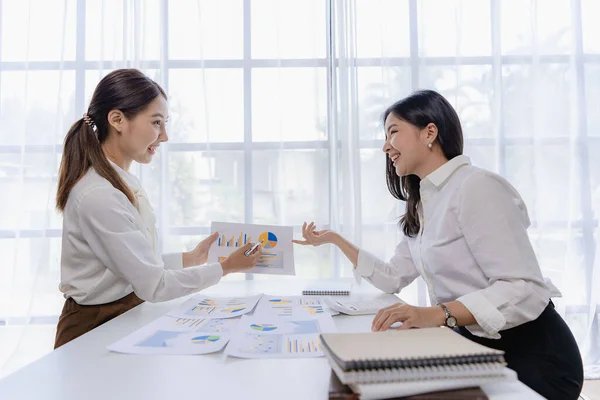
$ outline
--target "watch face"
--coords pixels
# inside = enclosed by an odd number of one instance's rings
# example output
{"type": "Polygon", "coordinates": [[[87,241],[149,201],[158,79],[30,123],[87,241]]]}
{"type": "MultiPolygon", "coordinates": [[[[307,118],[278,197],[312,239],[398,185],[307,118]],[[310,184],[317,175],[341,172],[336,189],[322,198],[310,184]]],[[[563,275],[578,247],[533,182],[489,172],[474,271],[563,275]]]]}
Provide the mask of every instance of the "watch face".
{"type": "Polygon", "coordinates": [[[452,316],[446,319],[446,325],[451,328],[454,328],[456,326],[457,322],[456,318],[452,316]]]}

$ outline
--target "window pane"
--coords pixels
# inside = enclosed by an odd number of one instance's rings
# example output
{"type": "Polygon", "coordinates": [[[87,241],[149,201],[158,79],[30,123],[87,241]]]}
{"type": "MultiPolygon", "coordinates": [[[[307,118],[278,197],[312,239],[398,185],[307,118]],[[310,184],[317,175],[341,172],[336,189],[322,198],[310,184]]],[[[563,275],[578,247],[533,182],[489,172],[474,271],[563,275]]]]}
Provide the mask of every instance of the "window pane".
{"type": "Polygon", "coordinates": [[[165,206],[168,207],[168,223],[172,226],[209,226],[212,221],[233,222],[244,222],[244,189],[245,175],[243,157],[243,152],[235,151],[225,151],[221,152],[169,152],[168,188],[167,192],[169,197],[165,206]]]}
{"type": "Polygon", "coordinates": [[[585,53],[600,53],[600,26],[597,22],[597,19],[600,14],[600,3],[596,0],[581,0],[582,23],[583,45],[585,53]]]}
{"type": "Polygon", "coordinates": [[[571,90],[573,72],[568,64],[541,64],[534,67],[527,65],[504,66],[502,71],[503,99],[503,120],[506,137],[557,136],[569,136],[572,107],[569,105],[572,101],[571,90]]]}
{"type": "Polygon", "coordinates": [[[22,183],[19,176],[11,178],[0,178],[1,190],[5,193],[11,193],[11,196],[3,196],[0,200],[0,229],[59,229],[62,225],[62,219],[60,215],[53,211],[55,208],[55,199],[57,187],[57,181],[49,178],[26,180],[22,183]]]}
{"type": "Polygon", "coordinates": [[[74,71],[5,71],[1,73],[0,100],[0,143],[8,145],[33,144],[51,144],[62,143],[67,132],[74,120],[75,75],[74,71]]]}
{"type": "Polygon", "coordinates": [[[326,98],[327,94],[325,68],[258,68],[252,70],[252,118],[253,140],[258,142],[271,141],[311,141],[327,139],[327,119],[326,98]]]}
{"type": "Polygon", "coordinates": [[[570,0],[546,0],[542,1],[532,0],[527,1],[521,0],[501,0],[501,46],[503,54],[521,54],[525,55],[538,54],[569,54],[571,46],[572,34],[570,0]]]}
{"type": "Polygon", "coordinates": [[[565,144],[547,145],[536,143],[535,151],[533,145],[522,144],[506,146],[506,177],[517,189],[526,203],[531,220],[541,224],[550,221],[565,221],[581,218],[581,186],[579,171],[574,170],[575,174],[571,174],[572,153],[568,148],[568,143],[565,139],[565,144]],[[557,187],[563,188],[570,196],[566,203],[564,196],[557,196],[557,187]]]}
{"type": "Polygon", "coordinates": [[[2,12],[0,16],[2,29],[0,36],[2,47],[1,57],[3,61],[69,61],[75,59],[76,37],[76,0],[42,0],[20,1],[2,1],[2,12]]]}
{"type": "Polygon", "coordinates": [[[410,55],[409,9],[407,0],[356,0],[356,32],[357,56],[361,58],[398,57],[406,57],[410,55]]]}
{"type": "Polygon", "coordinates": [[[59,314],[64,302],[63,294],[57,289],[60,278],[60,262],[61,238],[20,238],[18,239],[0,239],[0,317],[21,317],[29,315],[38,316],[55,316],[59,314]],[[36,296],[31,296],[33,290],[36,296]]]}
{"type": "Polygon", "coordinates": [[[420,56],[482,56],[491,54],[491,34],[489,1],[473,0],[456,0],[450,1],[424,0],[418,2],[419,52],[420,56]]]}
{"type": "Polygon", "coordinates": [[[587,134],[590,136],[600,136],[600,113],[597,111],[600,110],[600,65],[594,64],[589,64],[584,66],[585,70],[585,94],[587,121],[587,134]]]}
{"type": "Polygon", "coordinates": [[[244,135],[244,98],[243,71],[239,69],[173,69],[169,71],[170,119],[168,130],[172,142],[230,142],[243,141],[244,135]]]}
{"type": "MultiPolygon", "coordinates": [[[[297,278],[308,278],[313,279],[333,277],[332,258],[332,253],[336,251],[333,246],[329,246],[325,245],[316,247],[308,246],[294,245],[294,259],[297,278]]],[[[293,238],[302,239],[301,231],[297,229],[293,238]]],[[[260,275],[256,274],[254,279],[260,279],[260,275]]],[[[323,226],[318,224],[317,229],[323,228],[323,226]]],[[[267,279],[269,277],[264,275],[267,279]]]]}
{"type": "Polygon", "coordinates": [[[446,97],[456,110],[460,118],[465,138],[493,137],[492,120],[492,100],[493,96],[491,66],[481,65],[467,66],[427,67],[421,68],[420,87],[436,90],[446,97]]]}
{"type": "Polygon", "coordinates": [[[138,57],[142,60],[156,60],[160,59],[160,53],[163,46],[161,34],[164,30],[163,20],[165,16],[161,14],[161,0],[145,0],[134,5],[139,6],[139,12],[136,24],[140,24],[139,31],[139,35],[135,41],[136,51],[139,51],[138,57]]]}
{"type": "Polygon", "coordinates": [[[411,76],[409,67],[359,67],[357,72],[358,82],[358,88],[359,106],[358,110],[359,116],[360,135],[361,139],[380,139],[383,143],[385,136],[381,121],[381,117],[384,111],[394,102],[410,94],[411,90],[411,76]]]}
{"type": "Polygon", "coordinates": [[[170,0],[169,5],[169,59],[243,59],[243,0],[170,0]]]}
{"type": "Polygon", "coordinates": [[[494,147],[490,145],[474,145],[467,139],[464,144],[464,154],[468,156],[471,160],[472,165],[491,171],[497,171],[496,164],[496,152],[494,147]]]}
{"type": "Polygon", "coordinates": [[[589,294],[587,285],[582,285],[582,282],[587,282],[585,258],[581,256],[585,253],[585,245],[582,233],[580,229],[569,228],[566,221],[562,229],[552,229],[543,226],[539,229],[529,229],[529,236],[537,256],[540,267],[544,276],[550,278],[563,294],[561,301],[568,301],[568,304],[576,305],[589,304],[589,294]]]}
{"type": "Polygon", "coordinates": [[[161,31],[164,29],[160,7],[160,0],[146,0],[138,2],[125,2],[117,0],[86,1],[86,60],[116,61],[123,60],[156,60],[160,59],[161,41],[161,31]],[[129,44],[124,47],[124,42],[129,44]]]}
{"type": "Polygon", "coordinates": [[[254,223],[263,224],[301,225],[305,221],[314,221],[322,225],[329,222],[329,186],[328,175],[329,163],[328,150],[296,150],[294,151],[254,151],[253,156],[253,170],[252,174],[254,223]]]}
{"type": "Polygon", "coordinates": [[[261,59],[325,58],[326,40],[326,2],[322,0],[304,0],[300,1],[288,0],[251,0],[252,11],[251,36],[252,58],[261,59]]]}
{"type": "Polygon", "coordinates": [[[85,55],[86,60],[124,60],[126,56],[123,46],[124,41],[123,37],[128,27],[126,24],[132,24],[130,20],[125,21],[123,15],[127,3],[120,0],[103,0],[101,1],[90,1],[86,2],[86,19],[85,23],[86,37],[85,55]]]}
{"type": "MultiPolygon", "coordinates": [[[[594,218],[599,221],[598,227],[600,224],[600,152],[600,143],[592,143],[587,146],[589,163],[590,185],[590,189],[594,218]]],[[[599,247],[596,251],[600,251],[599,247]]]]}
{"type": "Polygon", "coordinates": [[[361,190],[362,224],[379,224],[383,222],[393,223],[398,221],[398,219],[403,213],[398,201],[389,193],[386,182],[386,155],[379,149],[361,149],[360,153],[361,173],[360,180],[361,190]]]}

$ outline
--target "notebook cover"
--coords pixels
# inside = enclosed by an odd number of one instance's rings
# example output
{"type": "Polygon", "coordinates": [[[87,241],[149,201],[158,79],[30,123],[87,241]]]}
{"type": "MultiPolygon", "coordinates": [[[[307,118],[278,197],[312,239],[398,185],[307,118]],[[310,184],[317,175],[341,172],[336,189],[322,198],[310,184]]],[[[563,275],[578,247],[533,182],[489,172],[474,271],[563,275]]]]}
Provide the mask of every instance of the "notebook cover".
{"type": "MultiPolygon", "coordinates": [[[[490,400],[480,387],[470,388],[435,392],[411,396],[405,397],[400,397],[393,399],[416,400],[458,400],[462,399],[467,400],[490,400]]],[[[341,383],[336,374],[332,371],[331,373],[328,400],[359,400],[359,395],[353,392],[348,386],[341,383]]]]}
{"type": "Polygon", "coordinates": [[[441,327],[406,330],[395,330],[380,332],[341,334],[328,333],[319,335],[324,347],[340,367],[346,370],[421,366],[426,365],[446,365],[460,363],[503,362],[503,352],[473,342],[448,328],[441,327]]]}

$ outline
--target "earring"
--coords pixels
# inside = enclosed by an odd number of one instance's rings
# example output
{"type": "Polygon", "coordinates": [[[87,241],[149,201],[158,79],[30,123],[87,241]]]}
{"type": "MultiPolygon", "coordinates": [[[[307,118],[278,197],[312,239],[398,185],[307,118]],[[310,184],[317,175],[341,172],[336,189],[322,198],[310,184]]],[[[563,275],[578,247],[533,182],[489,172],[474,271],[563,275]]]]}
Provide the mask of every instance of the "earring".
{"type": "Polygon", "coordinates": [[[428,149],[429,147],[431,150],[432,146],[432,143],[429,143],[428,145],[428,149]]]}

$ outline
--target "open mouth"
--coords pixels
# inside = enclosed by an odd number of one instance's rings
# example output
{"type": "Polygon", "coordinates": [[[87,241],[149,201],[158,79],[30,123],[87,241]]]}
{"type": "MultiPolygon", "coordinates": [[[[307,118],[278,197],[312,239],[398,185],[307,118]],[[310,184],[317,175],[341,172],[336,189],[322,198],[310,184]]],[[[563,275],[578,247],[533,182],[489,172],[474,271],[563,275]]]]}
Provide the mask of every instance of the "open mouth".
{"type": "Polygon", "coordinates": [[[148,148],[148,152],[153,155],[156,153],[156,150],[158,146],[149,146],[148,148]]]}
{"type": "Polygon", "coordinates": [[[389,158],[391,159],[394,166],[396,166],[396,163],[399,158],[400,158],[400,154],[398,153],[399,154],[395,154],[389,158]]]}

